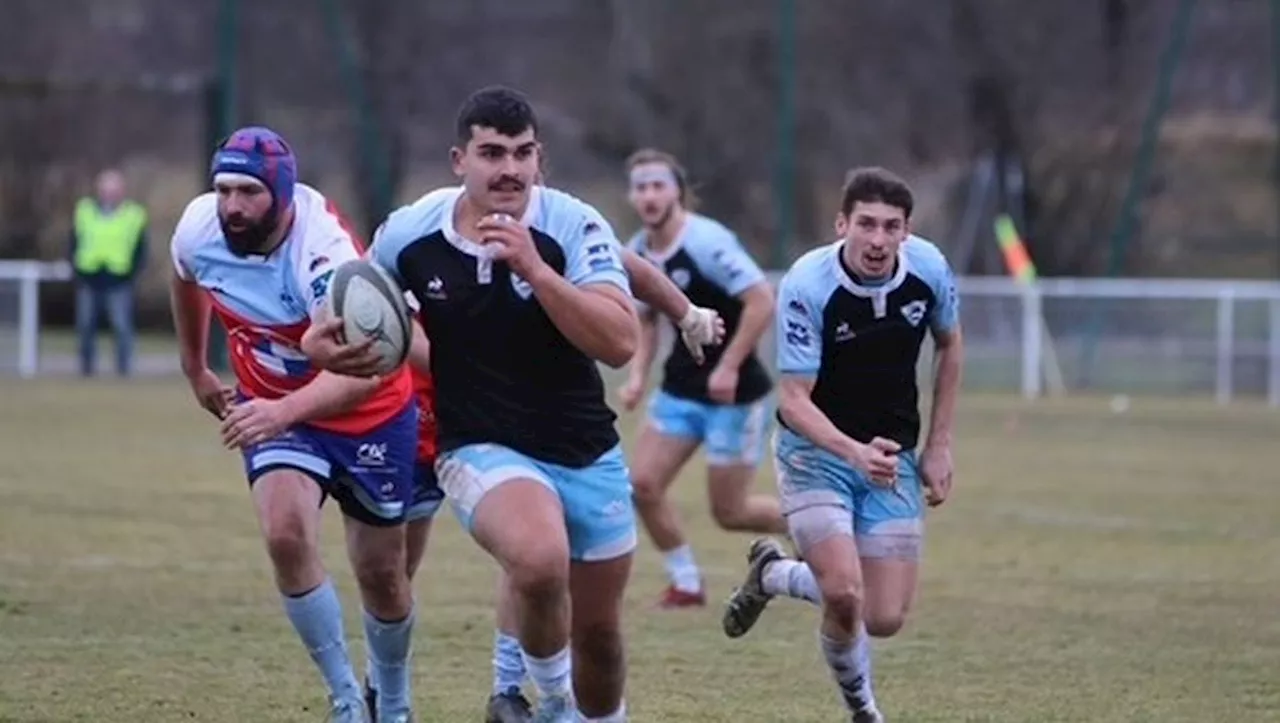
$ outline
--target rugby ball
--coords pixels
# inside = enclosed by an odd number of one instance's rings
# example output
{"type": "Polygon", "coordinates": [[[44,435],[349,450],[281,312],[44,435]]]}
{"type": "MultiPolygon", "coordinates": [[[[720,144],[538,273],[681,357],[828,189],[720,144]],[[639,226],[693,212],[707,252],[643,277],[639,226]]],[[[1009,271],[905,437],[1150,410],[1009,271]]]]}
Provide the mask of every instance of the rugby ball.
{"type": "Polygon", "coordinates": [[[411,316],[404,293],[388,273],[377,264],[364,259],[355,259],[338,266],[331,281],[328,297],[330,314],[342,318],[343,343],[358,344],[370,339],[374,340],[371,350],[379,359],[378,374],[387,374],[402,365],[407,359],[412,338],[411,316]]]}

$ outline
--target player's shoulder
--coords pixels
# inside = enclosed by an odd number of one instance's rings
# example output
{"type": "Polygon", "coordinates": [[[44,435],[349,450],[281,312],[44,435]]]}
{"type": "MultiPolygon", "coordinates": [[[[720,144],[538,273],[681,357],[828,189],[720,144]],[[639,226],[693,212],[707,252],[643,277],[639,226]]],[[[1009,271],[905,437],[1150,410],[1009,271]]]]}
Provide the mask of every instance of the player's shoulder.
{"type": "Polygon", "coordinates": [[[181,215],[172,236],[172,245],[179,247],[189,247],[217,240],[221,235],[221,228],[218,221],[216,193],[207,192],[197,196],[188,203],[181,215]]]}
{"type": "Polygon", "coordinates": [[[298,183],[295,193],[295,213],[300,234],[293,246],[296,261],[312,270],[325,260],[347,258],[359,251],[361,245],[342,216],[336,204],[315,188],[298,183]]]}
{"type": "Polygon", "coordinates": [[[779,283],[778,304],[784,304],[787,312],[803,314],[817,314],[824,308],[839,285],[835,270],[838,263],[837,256],[841,243],[834,242],[810,250],[797,259],[787,270],[779,283]]]}
{"type": "Polygon", "coordinates": [[[305,236],[308,241],[327,241],[334,235],[350,236],[337,206],[327,197],[315,188],[302,184],[297,184],[294,198],[296,216],[304,222],[305,236]]]}
{"type": "Polygon", "coordinates": [[[533,222],[543,224],[552,224],[564,220],[569,220],[588,214],[599,214],[594,206],[586,201],[568,192],[548,186],[537,186],[532,189],[530,201],[535,207],[535,214],[533,222]]]}
{"type": "Polygon", "coordinates": [[[337,209],[330,199],[314,187],[299,182],[295,188],[294,200],[296,213],[301,217],[309,221],[318,218],[337,217],[337,209]]]}
{"type": "Polygon", "coordinates": [[[944,253],[935,243],[921,236],[911,235],[903,243],[902,248],[909,272],[932,284],[945,279],[950,276],[951,272],[949,264],[944,253]]]}
{"type": "Polygon", "coordinates": [[[836,241],[812,249],[801,256],[790,266],[783,278],[782,284],[790,294],[803,296],[815,302],[823,301],[840,285],[837,271],[839,263],[837,256],[842,244],[836,241]]]}
{"type": "Polygon", "coordinates": [[[686,220],[686,235],[685,243],[706,244],[717,246],[728,244],[739,247],[740,242],[736,234],[724,224],[707,216],[696,213],[689,213],[686,220]]]}
{"type": "Polygon", "coordinates": [[[607,236],[616,241],[612,227],[598,210],[591,204],[567,192],[544,186],[536,186],[532,192],[530,225],[546,234],[563,246],[575,244],[589,237],[607,236]]]}
{"type": "Polygon", "coordinates": [[[725,225],[709,217],[694,213],[689,213],[686,218],[684,228],[681,233],[681,247],[696,260],[703,262],[711,260],[729,251],[741,250],[742,246],[737,236],[725,225]]]}
{"type": "Polygon", "coordinates": [[[186,205],[180,217],[176,227],[176,231],[187,231],[217,223],[217,203],[216,194],[212,192],[206,192],[197,196],[186,205]]]}
{"type": "Polygon", "coordinates": [[[460,186],[438,188],[425,194],[416,200],[393,211],[387,218],[379,229],[379,238],[385,238],[389,242],[398,242],[404,244],[423,238],[443,229],[455,203],[462,191],[460,186]]]}

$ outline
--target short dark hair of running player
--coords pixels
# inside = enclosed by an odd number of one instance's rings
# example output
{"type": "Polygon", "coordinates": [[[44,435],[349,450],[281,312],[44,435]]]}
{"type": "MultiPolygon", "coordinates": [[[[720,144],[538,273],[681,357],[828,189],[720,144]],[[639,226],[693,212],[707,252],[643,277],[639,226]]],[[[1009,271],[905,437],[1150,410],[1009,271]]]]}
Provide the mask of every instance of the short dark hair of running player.
{"type": "Polygon", "coordinates": [[[914,204],[913,192],[904,180],[892,172],[880,167],[862,167],[851,170],[847,175],[842,197],[841,212],[847,218],[851,213],[858,202],[873,203],[877,202],[901,209],[906,220],[910,220],[914,204]]]}
{"type": "Polygon", "coordinates": [[[518,216],[527,206],[531,187],[537,184],[540,175],[541,150],[537,137],[537,121],[533,108],[525,96],[518,91],[503,86],[490,86],[474,92],[463,103],[458,112],[455,129],[457,138],[450,154],[454,172],[462,182],[467,202],[477,207],[482,214],[501,213],[518,216]]]}
{"type": "Polygon", "coordinates": [[[664,151],[652,148],[643,148],[633,153],[626,161],[626,167],[629,174],[640,166],[652,164],[661,164],[667,166],[674,175],[679,193],[679,201],[682,207],[687,210],[693,210],[697,204],[697,198],[690,185],[687,171],[674,155],[664,151]]]}
{"type": "Polygon", "coordinates": [[[503,86],[488,86],[472,93],[459,108],[456,119],[456,132],[458,141],[462,146],[472,139],[473,127],[490,128],[504,136],[515,137],[530,129],[537,135],[538,125],[536,115],[526,96],[519,91],[503,86]]]}

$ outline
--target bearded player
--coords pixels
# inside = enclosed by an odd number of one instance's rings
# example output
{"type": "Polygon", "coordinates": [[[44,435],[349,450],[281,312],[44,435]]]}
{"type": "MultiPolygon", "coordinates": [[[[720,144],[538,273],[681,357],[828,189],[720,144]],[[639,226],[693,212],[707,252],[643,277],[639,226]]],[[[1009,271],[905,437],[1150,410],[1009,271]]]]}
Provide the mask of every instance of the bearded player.
{"type": "Polygon", "coordinates": [[[404,517],[411,504],[417,413],[407,369],[373,381],[318,372],[300,349],[300,339],[325,306],[330,278],[338,265],[359,257],[357,246],[330,203],[315,190],[297,182],[296,158],[284,139],[267,128],[251,127],[237,130],[214,152],[210,177],[213,189],[189,203],[175,230],[171,246],[175,272],[170,291],[184,372],[200,405],[221,419],[224,444],[241,451],[254,505],[285,611],[329,689],[331,722],[364,723],[370,719],[346,648],[340,599],[323,566],[318,547],[322,503],[331,495],[343,511],[349,555],[361,594],[371,662],[380,682],[378,723],[412,721],[409,681],[413,604],[406,568],[404,517]],[[206,365],[206,340],[213,313],[227,329],[236,388],[228,389],[206,365]]]}

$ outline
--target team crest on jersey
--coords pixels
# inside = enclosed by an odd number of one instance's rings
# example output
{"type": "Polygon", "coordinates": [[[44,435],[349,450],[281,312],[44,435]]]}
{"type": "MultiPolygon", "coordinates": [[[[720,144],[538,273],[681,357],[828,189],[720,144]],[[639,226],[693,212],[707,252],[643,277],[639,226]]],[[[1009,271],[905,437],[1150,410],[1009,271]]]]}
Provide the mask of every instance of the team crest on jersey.
{"type": "Polygon", "coordinates": [[[900,311],[909,324],[913,327],[917,327],[923,319],[927,311],[928,306],[926,301],[921,300],[916,300],[904,305],[900,311]]]}
{"type": "Polygon", "coordinates": [[[526,300],[530,298],[533,290],[529,283],[514,273],[510,273],[510,279],[511,285],[513,290],[519,298],[526,300]]]}
{"type": "Polygon", "coordinates": [[[691,282],[691,274],[687,269],[679,268],[672,271],[670,276],[672,281],[681,289],[686,289],[691,282]]]}

